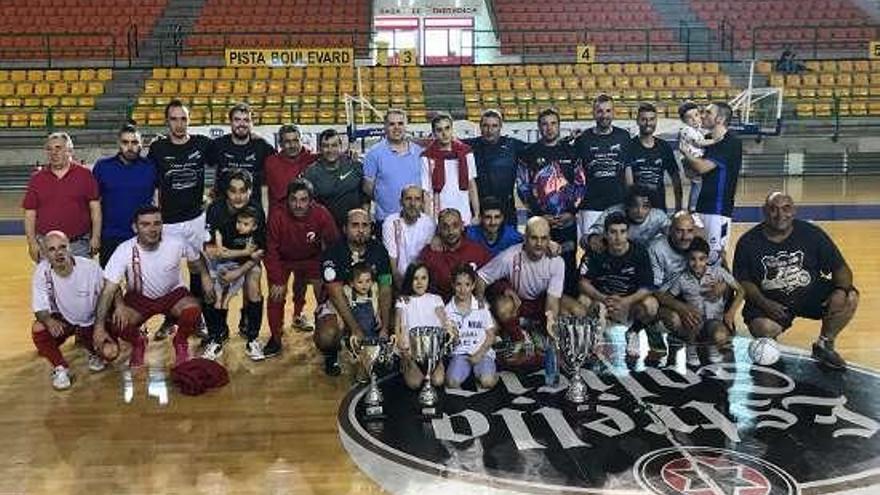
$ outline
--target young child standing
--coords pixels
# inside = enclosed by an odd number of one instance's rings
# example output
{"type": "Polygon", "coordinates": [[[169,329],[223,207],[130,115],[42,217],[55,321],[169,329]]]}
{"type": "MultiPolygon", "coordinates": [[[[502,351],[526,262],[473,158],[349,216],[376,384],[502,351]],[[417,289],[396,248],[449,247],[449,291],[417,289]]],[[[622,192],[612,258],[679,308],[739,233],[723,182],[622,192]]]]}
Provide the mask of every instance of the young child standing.
{"type": "Polygon", "coordinates": [[[378,337],[380,325],[378,314],[378,301],[373,289],[374,277],[372,268],[365,262],[358,262],[352,266],[352,282],[342,288],[348,300],[353,316],[365,333],[365,337],[378,337]]]}
{"type": "Polygon", "coordinates": [[[684,320],[679,336],[687,342],[686,353],[688,366],[700,366],[700,361],[696,346],[698,340],[708,341],[708,355],[711,362],[720,362],[722,358],[719,349],[729,348],[731,338],[735,331],[734,318],[744,300],[744,291],[729,271],[719,265],[709,265],[709,245],[703,238],[694,238],[688,251],[688,264],[686,269],[663,289],[671,295],[677,298],[672,308],[680,315],[696,313],[698,325],[689,324],[684,320]],[[710,286],[722,280],[734,293],[733,300],[726,310],[727,296],[713,300],[707,299],[705,295],[710,286]]]}
{"type": "Polygon", "coordinates": [[[446,306],[447,317],[458,329],[458,343],[453,350],[446,376],[446,385],[451,388],[459,388],[472,372],[481,388],[492,389],[497,383],[495,353],[492,347],[495,340],[496,326],[488,308],[473,296],[476,279],[476,273],[471,266],[462,264],[455,268],[452,275],[454,294],[452,299],[446,306]]]}
{"type": "MultiPolygon", "coordinates": [[[[707,133],[702,127],[702,123],[699,106],[689,101],[681,105],[679,109],[680,120],[685,124],[679,132],[679,149],[683,152],[695,157],[704,157],[705,148],[716,143],[715,139],[706,137],[707,133]]],[[[688,167],[683,171],[691,182],[688,207],[690,212],[694,212],[702,184],[700,175],[688,167]]]]}
{"type": "MultiPolygon", "coordinates": [[[[397,344],[402,356],[401,365],[405,382],[412,389],[420,388],[425,378],[419,367],[414,361],[410,353],[408,333],[411,328],[418,327],[438,327],[445,328],[452,337],[456,337],[456,330],[447,317],[443,301],[440,296],[428,292],[430,276],[427,266],[420,262],[411,264],[405,273],[401,291],[401,296],[396,303],[396,320],[395,324],[397,344]]],[[[445,370],[441,361],[435,368],[431,377],[432,384],[437,387],[444,385],[445,370]]]]}

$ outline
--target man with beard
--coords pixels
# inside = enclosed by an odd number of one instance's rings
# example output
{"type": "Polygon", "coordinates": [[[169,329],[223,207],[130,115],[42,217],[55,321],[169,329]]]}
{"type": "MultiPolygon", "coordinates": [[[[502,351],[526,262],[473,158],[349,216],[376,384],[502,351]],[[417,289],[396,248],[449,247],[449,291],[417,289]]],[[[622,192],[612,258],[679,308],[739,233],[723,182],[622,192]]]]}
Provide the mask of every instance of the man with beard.
{"type": "Polygon", "coordinates": [[[436,229],[435,223],[431,217],[423,212],[424,198],[424,193],[420,186],[414,184],[405,187],[401,193],[401,211],[388,216],[383,224],[382,240],[390,258],[395,287],[399,289],[408,266],[415,261],[424,247],[431,241],[436,229]]]}
{"type": "Polygon", "coordinates": [[[210,305],[214,300],[214,291],[208,271],[199,252],[181,238],[163,234],[163,221],[159,208],[147,205],[136,212],[134,220],[136,236],[120,244],[108,262],[104,275],[105,281],[97,306],[94,333],[94,342],[99,345],[109,338],[105,323],[110,313],[111,305],[124,277],[126,282],[126,290],[122,300],[116,302],[113,317],[122,338],[128,340],[133,346],[129,365],[134,368],[143,365],[146,342],[140,332],[140,325],[154,315],[161,314],[174,318],[177,322],[178,330],[173,339],[175,354],[175,364],[181,364],[190,358],[187,338],[192,334],[201,318],[200,302],[184,287],[180,272],[180,259],[186,259],[189,265],[194,268],[192,275],[201,277],[205,302],[210,305]]]}
{"type": "Polygon", "coordinates": [[[481,199],[481,207],[480,224],[468,226],[466,232],[468,239],[480,244],[488,250],[492,256],[496,256],[509,247],[523,242],[523,238],[514,225],[506,222],[505,211],[500,201],[491,196],[481,199]]]}
{"type": "Polygon", "coordinates": [[[774,192],[767,196],[764,207],[764,221],[746,232],[737,243],[734,261],[734,275],[745,291],[746,303],[742,314],[750,332],[757,337],[776,338],[791,326],[796,316],[822,321],[819,337],[812,347],[812,357],[827,368],[843,370],[847,364],[834,348],[835,339],[850,321],[858,307],[859,293],[854,285],[852,272],[836,245],[822,229],[810,223],[796,219],[796,209],[791,196],[780,192],[774,192]]]}
{"type": "Polygon", "coordinates": [[[538,124],[541,140],[527,147],[521,154],[519,158],[516,187],[520,198],[528,208],[530,216],[543,216],[549,222],[551,239],[560,245],[562,258],[566,266],[565,293],[576,298],[578,290],[576,256],[578,230],[575,213],[583,199],[586,186],[585,176],[572,147],[560,141],[560,117],[555,109],[545,109],[538,115],[538,124]]]}
{"type": "Polygon", "coordinates": [[[623,205],[612,206],[601,214],[587,232],[586,238],[581,240],[582,247],[592,252],[603,250],[604,228],[605,219],[610,215],[623,214],[629,225],[628,230],[628,239],[646,249],[655,237],[665,234],[670,224],[669,218],[664,210],[654,208],[650,200],[651,192],[644,188],[637,186],[628,191],[623,205]]]}
{"type": "Polygon", "coordinates": [[[114,156],[100,159],[95,163],[92,172],[98,184],[101,200],[102,222],[101,247],[99,257],[100,265],[104,267],[117,246],[134,235],[131,228],[131,219],[138,207],[153,203],[156,180],[156,168],[152,162],[141,156],[141,135],[133,125],[124,125],[118,133],[119,152],[114,156]]]}
{"type": "Polygon", "coordinates": [[[654,289],[651,265],[644,248],[630,241],[628,237],[629,222],[622,213],[613,213],[606,218],[604,225],[606,250],[584,258],[581,265],[580,302],[591,310],[597,305],[604,308],[609,320],[631,326],[626,332],[626,358],[637,358],[640,354],[638,330],[652,323],[655,319],[658,309],[658,302],[652,294],[654,289]]]}
{"type": "Polygon", "coordinates": [[[624,199],[623,167],[627,161],[626,152],[630,139],[629,133],[625,130],[612,125],[614,114],[613,99],[604,93],[597,96],[592,107],[596,125],[583,133],[575,140],[576,155],[579,159],[586,176],[586,190],[578,214],[578,238],[582,237],[603,211],[612,206],[622,203],[624,199]]]}
{"type": "Polygon", "coordinates": [[[22,204],[24,211],[24,227],[30,257],[35,262],[39,261],[41,251],[40,242],[46,233],[53,230],[59,230],[69,235],[70,251],[77,256],[89,257],[98,253],[101,244],[102,216],[98,185],[89,170],[73,160],[73,142],[68,134],[59,132],[49,135],[44,143],[49,166],[41,168],[30,178],[22,204]]]}
{"type": "Polygon", "coordinates": [[[487,198],[492,197],[501,204],[501,214],[505,222],[515,227],[517,223],[517,217],[514,200],[514,191],[516,175],[517,155],[526,147],[526,143],[518,139],[501,135],[503,120],[501,113],[493,108],[482,112],[480,123],[481,136],[462,140],[466,144],[470,146],[475,158],[477,175],[476,182],[482,211],[485,207],[484,203],[487,198]]]}
{"type": "Polygon", "coordinates": [[[682,184],[675,158],[671,146],[663,139],[655,138],[657,119],[656,107],[648,103],[642,103],[638,108],[637,122],[639,129],[639,135],[633,138],[630,142],[627,154],[627,161],[625,171],[625,183],[627,187],[638,186],[650,192],[650,200],[653,207],[666,211],[666,191],[664,177],[668,173],[673,186],[675,211],[682,210],[682,184]]]}
{"type": "Polygon", "coordinates": [[[710,132],[716,143],[705,148],[704,156],[700,158],[691,155],[684,149],[684,165],[700,175],[702,183],[695,211],[700,214],[711,250],[710,263],[715,264],[724,260],[731,232],[736,187],[742,163],[742,142],[728,129],[734,112],[727,103],[719,102],[708,105],[703,111],[703,127],[710,132]]]}
{"type": "MultiPolygon", "coordinates": [[[[218,247],[216,241],[218,234],[226,241],[235,236],[236,215],[248,207],[255,214],[256,230],[253,236],[256,241],[249,256],[266,243],[266,219],[262,207],[252,202],[252,184],[250,174],[243,170],[233,170],[228,174],[224,196],[214,200],[208,208],[206,226],[210,238],[205,248],[205,252],[216,278],[222,275],[216,272],[217,265],[240,258],[240,253],[234,253],[227,249],[218,247]]],[[[246,351],[249,357],[255,361],[263,359],[262,350],[257,340],[262,322],[262,311],[263,295],[261,285],[262,270],[259,259],[249,259],[241,262],[236,270],[245,274],[244,293],[244,302],[242,306],[239,326],[240,332],[247,340],[246,351]]],[[[227,321],[228,310],[205,305],[203,309],[209,333],[209,339],[203,357],[216,360],[222,351],[222,346],[228,338],[229,332],[227,321]]]]}
{"type": "Polygon", "coordinates": [[[437,228],[437,235],[440,249],[436,250],[429,245],[423,248],[419,258],[427,267],[430,274],[431,292],[438,295],[446,301],[453,295],[453,284],[452,273],[455,267],[461,264],[469,264],[475,269],[479,269],[491,259],[491,255],[488,250],[479,244],[467,239],[464,235],[464,227],[461,214],[457,209],[449,208],[440,212],[437,228]]]}
{"type": "MultiPolygon", "coordinates": [[[[279,129],[278,136],[280,143],[280,148],[279,152],[268,157],[265,164],[266,183],[268,187],[269,209],[268,214],[271,219],[273,212],[283,213],[287,211],[288,186],[292,181],[301,176],[304,172],[318,157],[303,145],[301,132],[295,125],[287,124],[279,129]]],[[[294,323],[295,328],[306,331],[313,331],[313,324],[302,314],[305,305],[306,279],[305,273],[293,273],[294,280],[292,289],[294,323]]],[[[317,299],[318,294],[312,288],[317,299]]]]}
{"type": "Polygon", "coordinates": [[[422,154],[422,186],[426,194],[426,210],[434,219],[442,209],[455,208],[460,212],[465,225],[470,225],[473,218],[478,217],[480,209],[476,183],[476,167],[473,154],[468,146],[454,137],[452,117],[448,114],[441,113],[434,116],[431,121],[431,127],[434,140],[422,154]]]}
{"type": "Polygon", "coordinates": [[[316,311],[318,319],[314,338],[317,348],[325,354],[325,373],[330,376],[337,376],[342,372],[338,360],[338,351],[342,337],[346,334],[359,338],[365,337],[365,329],[361,328],[352,311],[349,300],[344,291],[344,286],[352,283],[352,267],[358,263],[365,263],[371,270],[377,283],[378,303],[379,335],[387,337],[392,326],[391,314],[392,302],[392,282],[391,267],[388,254],[382,244],[371,237],[372,223],[368,212],[359,208],[348,212],[344,238],[322,253],[321,272],[327,297],[319,306],[316,311]]]}
{"type": "Polygon", "coordinates": [[[386,112],[384,120],[385,138],[370,149],[365,157],[364,170],[363,190],[367,197],[375,202],[376,232],[382,232],[381,225],[388,215],[399,212],[400,207],[398,199],[403,188],[410,184],[422,184],[421,169],[421,158],[422,148],[407,137],[406,127],[407,119],[404,110],[391,108],[386,112]]]}
{"type": "MultiPolygon", "coordinates": [[[[321,205],[313,200],[311,184],[304,178],[298,178],[289,184],[286,210],[272,215],[269,221],[268,242],[265,260],[269,290],[269,300],[267,306],[267,314],[271,337],[261,352],[266,358],[279,354],[282,349],[282,334],[287,286],[291,273],[295,277],[303,277],[302,284],[308,283],[312,285],[318,300],[322,297],[322,285],[320,271],[321,254],[338,241],[339,233],[331,214],[321,205]]],[[[295,279],[294,287],[298,286],[295,279]]]]}
{"type": "Polygon", "coordinates": [[[254,193],[251,199],[254,204],[262,204],[262,190],[265,162],[267,158],[275,153],[275,149],[262,138],[252,133],[252,112],[250,106],[244,103],[238,103],[230,109],[228,115],[232,132],[214,140],[212,151],[211,162],[216,168],[216,178],[214,188],[214,197],[220,197],[225,189],[229,174],[234,170],[245,170],[252,175],[254,193]]]}
{"type": "Polygon", "coordinates": [[[361,164],[354,161],[347,155],[343,153],[341,136],[334,129],[326,129],[318,136],[318,144],[320,148],[320,158],[304,172],[303,176],[314,186],[314,199],[323,205],[331,212],[337,225],[341,229],[345,224],[347,212],[353,209],[364,208],[368,203],[363,193],[361,185],[363,177],[363,170],[361,164]]]}
{"type": "MultiPolygon", "coordinates": [[[[166,237],[174,236],[181,238],[192,252],[201,253],[207,237],[204,207],[205,171],[210,162],[212,142],[207,136],[188,133],[189,109],[179,100],[175,99],[166,104],[165,115],[169,131],[167,136],[160,137],[150,145],[148,157],[156,166],[158,181],[158,200],[161,213],[161,224],[166,237]]],[[[202,279],[194,262],[188,264],[190,293],[197,299],[201,299],[203,294],[202,279]]],[[[155,335],[156,340],[162,340],[173,331],[174,323],[167,318],[155,335]]]]}
{"type": "Polygon", "coordinates": [[[81,257],[74,257],[69,250],[69,241],[63,232],[51,231],[46,234],[44,241],[44,258],[35,268],[32,283],[32,306],[35,316],[32,328],[32,338],[38,353],[49,361],[53,367],[52,383],[55,390],[63,390],[72,386],[68,363],[61,354],[60,347],[70,336],[76,336],[76,342],[89,352],[88,366],[91,371],[98,372],[105,368],[105,360],[95,352],[93,345],[93,329],[97,300],[103,286],[103,277],[100,267],[92,260],[81,257]]]}

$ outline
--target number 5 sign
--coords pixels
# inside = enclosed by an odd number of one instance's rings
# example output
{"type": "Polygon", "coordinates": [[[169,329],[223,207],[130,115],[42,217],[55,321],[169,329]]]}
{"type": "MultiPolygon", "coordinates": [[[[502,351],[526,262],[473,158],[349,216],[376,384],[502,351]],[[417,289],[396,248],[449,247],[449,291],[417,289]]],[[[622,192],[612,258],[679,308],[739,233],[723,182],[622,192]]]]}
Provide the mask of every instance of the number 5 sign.
{"type": "Polygon", "coordinates": [[[585,45],[577,45],[576,52],[576,63],[594,63],[596,56],[596,48],[594,44],[589,44],[585,45]]]}

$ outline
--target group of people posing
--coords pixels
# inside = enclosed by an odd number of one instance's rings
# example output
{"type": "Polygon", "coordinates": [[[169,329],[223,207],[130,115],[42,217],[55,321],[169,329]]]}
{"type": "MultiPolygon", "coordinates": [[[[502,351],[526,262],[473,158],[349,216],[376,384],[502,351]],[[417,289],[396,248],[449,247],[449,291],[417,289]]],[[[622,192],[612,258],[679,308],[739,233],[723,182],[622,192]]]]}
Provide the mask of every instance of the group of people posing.
{"type": "Polygon", "coordinates": [[[528,144],[502,134],[503,116],[493,109],[482,114],[479,137],[457,140],[450,115],[439,114],[431,120],[432,138],[418,141],[408,136],[404,111],[391,109],[385,114],[384,138],[359,159],[332,128],[318,134],[315,153],[305,147],[298,127],[283,125],[277,133],[278,149],[253,133],[251,108],[240,103],[229,110],[230,133],[216,139],[188,132],[189,110],[177,99],[166,106],[168,132],[151,143],[145,157],[138,129],[127,125],[118,132],[119,152],[88,168],[74,161],[72,140],[62,132],[47,138],[48,164],[33,175],[23,202],[29,254],[37,264],[33,280],[33,339],[39,353],[53,365],[53,387],[69,388],[71,372],[58,347],[71,335],[89,352],[89,369],[99,371],[118,355],[120,339],[131,346],[129,366],[143,366],[146,344],[143,321],[160,313],[167,318],[153,338],[171,338],[177,365],[190,359],[189,338],[202,328],[201,357],[217,360],[229,344],[229,302],[242,292],[238,329],[247,355],[257,361],[280,354],[290,278],[294,328],[312,332],[328,375],[340,375],[339,350],[348,339],[394,336],[406,384],[416,388],[424,378],[410,358],[408,329],[425,326],[444,327],[454,342],[451,359],[430,378],[457,388],[473,374],[479,387],[495,386],[497,365],[531,367],[551,358],[558,316],[598,314],[625,327],[628,357],[643,356],[638,332],[647,331],[651,359],[677,355],[666,344],[685,346],[688,365],[700,365],[700,348],[712,362],[723,359],[734,331],[734,316],[744,300],[743,316],[752,334],[776,338],[798,315],[823,320],[813,352],[818,361],[835,368],[846,367],[832,344],[859,302],[851,272],[835,245],[818,227],[795,219],[793,199],[779,192],[767,196],[764,221],[740,239],[731,274],[724,265],[742,153],[740,141],[728,129],[732,112],[726,103],[681,106],[680,166],[669,143],[654,136],[658,113],[650,103],[639,106],[637,137],[613,125],[613,100],[602,94],[594,102],[595,127],[563,138],[559,113],[549,108],[538,116],[539,142],[528,144]],[[269,284],[265,309],[270,337],[260,343],[264,304],[263,271],[269,284]],[[313,321],[303,313],[309,285],[317,303],[313,321]],[[690,202],[684,205],[680,169],[692,180],[690,202]],[[520,234],[514,193],[529,214],[520,234]],[[673,184],[674,209],[666,209],[666,176],[673,184]],[[217,175],[205,207],[206,171],[217,175]],[[188,288],[181,276],[181,259],[188,266],[188,288]],[[496,356],[496,339],[509,344],[496,356]]]}

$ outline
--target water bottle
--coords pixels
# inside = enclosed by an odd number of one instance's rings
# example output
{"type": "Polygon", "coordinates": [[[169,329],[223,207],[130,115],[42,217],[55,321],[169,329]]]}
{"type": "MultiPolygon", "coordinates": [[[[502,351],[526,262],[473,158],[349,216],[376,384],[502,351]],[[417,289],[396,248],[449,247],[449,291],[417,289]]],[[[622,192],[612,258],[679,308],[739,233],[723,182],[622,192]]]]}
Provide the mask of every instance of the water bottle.
{"type": "Polygon", "coordinates": [[[544,352],[544,361],[545,385],[550,386],[556,386],[559,381],[559,373],[556,350],[552,340],[548,338],[549,339],[545,339],[544,352]]]}

